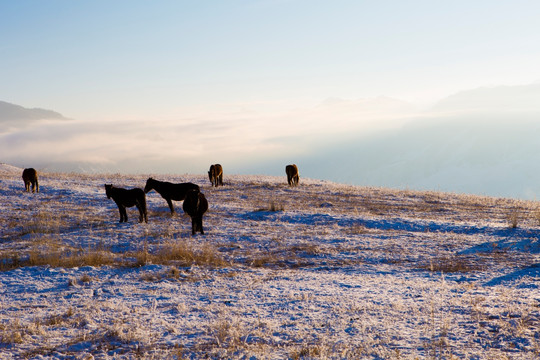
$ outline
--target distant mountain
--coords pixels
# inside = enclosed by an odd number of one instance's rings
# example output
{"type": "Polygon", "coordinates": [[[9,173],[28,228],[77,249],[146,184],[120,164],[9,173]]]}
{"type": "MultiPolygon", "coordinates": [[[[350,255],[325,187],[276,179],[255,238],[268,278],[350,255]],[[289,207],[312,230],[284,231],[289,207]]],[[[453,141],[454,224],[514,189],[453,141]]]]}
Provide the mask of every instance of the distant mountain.
{"type": "Polygon", "coordinates": [[[483,113],[496,114],[502,112],[517,112],[521,113],[528,112],[540,112],[540,83],[516,86],[507,86],[485,87],[458,92],[439,101],[431,110],[437,112],[454,112],[483,113]]]}
{"type": "Polygon", "coordinates": [[[366,135],[360,133],[348,142],[340,141],[321,148],[308,157],[297,160],[301,173],[307,176],[360,185],[437,190],[529,199],[540,199],[540,114],[540,83],[520,86],[486,87],[460,92],[441,100],[430,109],[402,126],[366,135]]]}
{"type": "Polygon", "coordinates": [[[69,120],[59,113],[51,110],[36,108],[27,108],[17,105],[2,101],[0,101],[0,124],[5,126],[6,125],[12,126],[23,125],[29,122],[43,120],[69,120]]]}
{"type": "Polygon", "coordinates": [[[508,121],[501,119],[482,119],[452,117],[442,121],[438,119],[430,119],[409,124],[400,129],[382,132],[372,136],[361,137],[347,143],[337,144],[298,161],[301,173],[309,177],[316,177],[350,184],[429,190],[434,190],[528,199],[536,199],[540,197],[540,143],[540,124],[534,117],[525,117],[508,121]]]}

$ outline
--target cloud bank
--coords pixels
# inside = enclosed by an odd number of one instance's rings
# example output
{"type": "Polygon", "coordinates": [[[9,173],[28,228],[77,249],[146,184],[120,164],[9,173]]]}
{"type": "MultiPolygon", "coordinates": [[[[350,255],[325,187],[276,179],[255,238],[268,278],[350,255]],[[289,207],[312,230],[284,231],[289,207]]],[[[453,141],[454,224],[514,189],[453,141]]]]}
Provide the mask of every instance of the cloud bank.
{"type": "Polygon", "coordinates": [[[181,116],[157,120],[125,120],[59,121],[64,118],[59,115],[56,119],[37,121],[12,128],[0,134],[0,151],[3,155],[2,161],[23,166],[41,167],[46,170],[81,171],[175,173],[206,171],[209,164],[219,162],[228,165],[226,169],[239,173],[246,172],[262,163],[274,160],[282,161],[308,155],[316,148],[357,132],[361,133],[394,126],[400,122],[398,114],[412,110],[407,104],[387,98],[379,98],[353,102],[335,99],[329,100],[314,109],[300,109],[272,112],[251,110],[243,105],[240,110],[185,114],[181,116]]]}
{"type": "Polygon", "coordinates": [[[447,191],[535,199],[540,195],[539,137],[540,131],[540,83],[525,86],[480,88],[455,94],[422,111],[405,102],[385,97],[353,100],[329,99],[316,107],[283,111],[263,111],[245,104],[232,110],[208,112],[186,112],[181,115],[157,120],[123,120],[67,121],[60,115],[53,118],[28,121],[6,119],[11,125],[0,133],[0,161],[22,167],[31,166],[48,171],[118,172],[133,173],[205,173],[211,163],[222,163],[227,173],[284,175],[284,166],[289,163],[297,163],[303,176],[361,185],[447,191]]]}

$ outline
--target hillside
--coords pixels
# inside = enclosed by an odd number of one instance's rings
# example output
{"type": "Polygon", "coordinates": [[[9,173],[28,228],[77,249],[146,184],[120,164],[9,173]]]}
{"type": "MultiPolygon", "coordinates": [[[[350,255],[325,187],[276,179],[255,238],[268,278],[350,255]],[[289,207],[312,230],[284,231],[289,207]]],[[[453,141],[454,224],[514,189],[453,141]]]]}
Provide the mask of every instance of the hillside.
{"type": "Polygon", "coordinates": [[[143,187],[148,176],[111,174],[95,175],[41,173],[39,194],[25,193],[18,169],[0,165],[0,252],[2,259],[0,277],[0,349],[7,358],[94,358],[98,359],[161,358],[305,359],[310,358],[351,359],[409,359],[420,358],[531,359],[540,357],[540,210],[535,202],[434,192],[402,191],[351,186],[301,178],[298,188],[287,187],[285,177],[251,176],[225,176],[225,187],[211,188],[206,175],[154,175],[157,179],[175,182],[191,181],[200,184],[211,206],[204,219],[205,235],[191,236],[191,221],[181,211],[181,202],[174,202],[178,213],[171,217],[166,202],[154,191],[147,194],[149,224],[138,224],[136,208],[128,209],[129,222],[120,224],[117,206],[105,196],[104,183],[128,188],[143,187]]]}
{"type": "Polygon", "coordinates": [[[21,106],[2,101],[0,101],[0,122],[3,126],[12,125],[19,125],[33,121],[50,119],[61,120],[68,120],[62,115],[54,111],[40,108],[25,108],[21,106]]]}

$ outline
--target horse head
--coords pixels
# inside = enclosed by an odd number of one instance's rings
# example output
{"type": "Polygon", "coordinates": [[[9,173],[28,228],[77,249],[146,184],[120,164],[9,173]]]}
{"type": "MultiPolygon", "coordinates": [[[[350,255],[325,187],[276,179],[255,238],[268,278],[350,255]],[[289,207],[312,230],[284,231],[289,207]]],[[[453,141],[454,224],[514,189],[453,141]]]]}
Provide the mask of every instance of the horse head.
{"type": "Polygon", "coordinates": [[[212,184],[213,185],[214,185],[215,169],[215,165],[211,165],[209,170],[208,173],[209,179],[212,184]]]}
{"type": "Polygon", "coordinates": [[[155,180],[152,178],[148,178],[148,179],[145,186],[144,191],[146,193],[150,192],[153,188],[154,189],[155,180]]]}
{"type": "Polygon", "coordinates": [[[108,199],[110,199],[112,195],[111,193],[113,186],[112,184],[105,184],[104,186],[106,191],[106,195],[108,199]]]}

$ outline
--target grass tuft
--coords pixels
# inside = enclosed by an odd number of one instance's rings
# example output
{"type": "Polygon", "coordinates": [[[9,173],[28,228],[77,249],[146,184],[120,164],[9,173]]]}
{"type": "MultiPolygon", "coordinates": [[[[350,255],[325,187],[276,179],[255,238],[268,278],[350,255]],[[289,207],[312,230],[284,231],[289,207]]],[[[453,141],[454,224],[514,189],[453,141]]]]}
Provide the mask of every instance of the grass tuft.
{"type": "Polygon", "coordinates": [[[470,259],[466,257],[462,256],[455,255],[453,256],[444,256],[431,259],[428,265],[425,265],[420,268],[433,272],[446,273],[450,273],[478,271],[482,269],[481,265],[476,264],[470,259]]]}
{"type": "Polygon", "coordinates": [[[509,215],[508,217],[510,225],[508,226],[513,229],[517,228],[518,224],[519,218],[520,217],[518,211],[512,211],[509,215]]]}
{"type": "Polygon", "coordinates": [[[284,206],[282,203],[278,203],[275,201],[273,199],[267,207],[261,207],[256,210],[256,211],[261,212],[280,212],[285,210],[284,206]]]}
{"type": "Polygon", "coordinates": [[[45,251],[31,250],[28,255],[23,257],[18,254],[6,254],[0,255],[0,271],[6,271],[18,268],[30,266],[49,266],[55,268],[61,267],[66,268],[70,268],[86,266],[91,266],[96,267],[115,264],[115,259],[111,253],[103,251],[88,251],[84,252],[78,251],[45,251]]]}
{"type": "Polygon", "coordinates": [[[152,258],[152,262],[155,263],[166,264],[175,263],[181,266],[186,266],[201,265],[215,267],[222,267],[231,265],[219,255],[215,246],[208,244],[203,245],[200,249],[196,249],[187,242],[170,242],[161,247],[152,258]]]}

